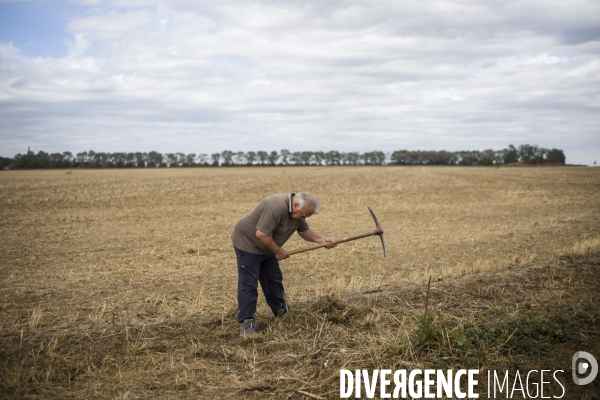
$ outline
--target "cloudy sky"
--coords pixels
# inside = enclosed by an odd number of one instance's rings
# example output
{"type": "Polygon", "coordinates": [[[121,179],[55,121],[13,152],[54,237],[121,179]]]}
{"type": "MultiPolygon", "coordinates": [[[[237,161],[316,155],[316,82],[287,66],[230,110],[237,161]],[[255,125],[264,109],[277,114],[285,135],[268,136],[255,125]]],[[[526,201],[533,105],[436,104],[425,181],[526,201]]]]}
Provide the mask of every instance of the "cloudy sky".
{"type": "Polygon", "coordinates": [[[0,1],[0,156],[11,157],[26,150],[63,151],[145,151],[210,153],[219,151],[280,150],[392,151],[397,150],[477,150],[505,148],[509,144],[531,144],[564,150],[569,164],[600,164],[600,1],[578,0],[551,2],[544,0],[355,1],[237,0],[208,1],[188,0],[160,1],[148,0],[0,1]]]}

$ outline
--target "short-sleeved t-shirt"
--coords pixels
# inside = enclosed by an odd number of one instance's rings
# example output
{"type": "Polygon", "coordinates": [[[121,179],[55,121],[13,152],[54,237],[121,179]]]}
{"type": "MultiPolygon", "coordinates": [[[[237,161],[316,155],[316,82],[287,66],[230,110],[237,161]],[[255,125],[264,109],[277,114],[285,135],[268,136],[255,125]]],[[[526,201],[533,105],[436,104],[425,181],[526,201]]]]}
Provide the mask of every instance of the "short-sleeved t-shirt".
{"type": "Polygon", "coordinates": [[[258,230],[267,235],[271,236],[274,242],[281,247],[292,235],[295,231],[302,232],[309,229],[308,225],[305,221],[292,219],[290,215],[292,211],[292,199],[293,195],[283,194],[275,194],[265,198],[249,213],[240,219],[235,226],[232,235],[232,241],[234,246],[241,250],[255,254],[266,255],[273,253],[260,242],[256,236],[256,231],[258,230]]]}

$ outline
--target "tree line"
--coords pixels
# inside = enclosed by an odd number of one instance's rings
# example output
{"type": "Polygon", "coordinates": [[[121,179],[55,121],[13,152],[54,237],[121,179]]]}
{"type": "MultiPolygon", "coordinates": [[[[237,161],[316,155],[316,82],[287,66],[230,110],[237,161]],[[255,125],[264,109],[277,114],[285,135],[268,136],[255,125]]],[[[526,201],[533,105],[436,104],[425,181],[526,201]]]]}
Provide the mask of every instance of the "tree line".
{"type": "Polygon", "coordinates": [[[494,165],[518,163],[529,164],[543,164],[547,163],[558,164],[565,164],[566,159],[563,150],[557,149],[547,149],[534,145],[525,144],[516,147],[511,144],[505,149],[495,151],[490,149],[482,151],[459,151],[455,152],[441,151],[414,151],[402,150],[396,151],[391,154],[391,162],[396,165],[494,165]]]}
{"type": "Polygon", "coordinates": [[[565,164],[565,155],[561,149],[545,149],[538,146],[525,144],[517,147],[510,145],[506,149],[477,151],[423,151],[399,150],[389,153],[378,151],[365,152],[311,151],[294,152],[284,149],[277,151],[240,151],[236,152],[228,150],[213,154],[199,153],[161,153],[156,151],[146,152],[117,152],[113,153],[86,151],[74,154],[68,151],[61,153],[34,152],[28,149],[27,153],[16,155],[12,158],[0,157],[0,167],[4,169],[42,169],[65,168],[119,168],[196,167],[257,166],[296,165],[300,166],[319,165],[496,165],[516,163],[533,164],[542,164],[546,163],[565,164]]]}

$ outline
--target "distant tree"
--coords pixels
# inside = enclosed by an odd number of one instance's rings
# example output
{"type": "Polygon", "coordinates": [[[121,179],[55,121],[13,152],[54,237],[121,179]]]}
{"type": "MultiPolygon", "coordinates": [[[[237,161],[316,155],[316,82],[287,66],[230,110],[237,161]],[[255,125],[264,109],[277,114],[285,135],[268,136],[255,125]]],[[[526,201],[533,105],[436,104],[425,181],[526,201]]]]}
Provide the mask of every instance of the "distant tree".
{"type": "Polygon", "coordinates": [[[124,168],[126,164],[127,160],[127,158],[126,153],[122,152],[114,152],[116,153],[112,153],[112,157],[114,165],[117,168],[124,168]]]}
{"type": "Polygon", "coordinates": [[[13,158],[14,163],[13,164],[13,168],[18,169],[24,168],[22,160],[23,160],[23,154],[19,153],[17,153],[13,158]]]}
{"type": "MultiPolygon", "coordinates": [[[[129,167],[128,164],[128,153],[126,152],[117,152],[115,153],[108,153],[109,157],[112,159],[113,163],[113,167],[117,167],[117,162],[118,164],[118,168],[124,168],[129,167]]],[[[99,159],[101,153],[97,153],[95,158],[99,159]]]]}
{"type": "Polygon", "coordinates": [[[429,163],[428,155],[426,151],[421,151],[417,150],[412,152],[412,160],[413,164],[420,165],[425,165],[429,163]]]}
{"type": "Polygon", "coordinates": [[[496,150],[494,156],[494,163],[497,164],[502,164],[504,161],[503,156],[504,158],[504,150],[496,150]]]}
{"type": "Polygon", "coordinates": [[[379,151],[368,151],[363,153],[360,157],[365,165],[381,165],[385,160],[385,155],[383,152],[379,151]]]}
{"type": "Polygon", "coordinates": [[[146,162],[148,158],[148,157],[147,153],[137,152],[133,155],[135,155],[135,159],[136,167],[141,168],[147,167],[146,166],[146,162]]]}
{"type": "Polygon", "coordinates": [[[96,155],[95,151],[91,150],[87,152],[87,157],[85,161],[85,166],[89,168],[93,168],[96,167],[96,155]]]}
{"type": "Polygon", "coordinates": [[[260,160],[260,164],[262,165],[266,165],[265,164],[268,159],[268,153],[264,151],[258,151],[257,154],[258,159],[260,160]]]}
{"type": "Polygon", "coordinates": [[[13,164],[14,166],[14,158],[2,157],[0,157],[0,169],[9,169],[13,164]]]}
{"type": "Polygon", "coordinates": [[[43,169],[49,168],[51,159],[50,154],[40,150],[35,157],[36,161],[36,168],[45,168],[43,169]]]}
{"type": "Polygon", "coordinates": [[[175,153],[166,153],[163,155],[163,159],[162,162],[168,167],[177,167],[177,162],[176,158],[175,153]]]}
{"type": "Polygon", "coordinates": [[[376,165],[382,165],[385,163],[386,157],[385,153],[384,153],[381,151],[373,151],[371,156],[373,161],[373,164],[376,165]]]}
{"type": "Polygon", "coordinates": [[[198,165],[204,166],[208,165],[209,157],[209,155],[205,153],[201,153],[199,154],[198,154],[196,159],[198,165]]]}
{"type": "Polygon", "coordinates": [[[302,156],[302,152],[299,151],[291,153],[291,154],[288,161],[292,164],[297,165],[301,165],[302,161],[301,154],[302,156]]]}
{"type": "Polygon", "coordinates": [[[60,153],[51,153],[48,168],[63,168],[63,155],[60,153]]]}
{"type": "Polygon", "coordinates": [[[185,157],[185,166],[187,167],[191,167],[196,166],[196,162],[195,161],[197,157],[195,153],[191,153],[186,156],[185,157]]]}
{"type": "Polygon", "coordinates": [[[313,153],[314,164],[319,166],[323,165],[323,162],[325,158],[325,156],[324,152],[320,151],[317,151],[313,153]]]}
{"type": "Polygon", "coordinates": [[[545,162],[546,162],[546,154],[548,150],[544,148],[541,148],[537,146],[534,146],[534,164],[541,164],[545,162]]]}
{"type": "Polygon", "coordinates": [[[187,162],[187,158],[185,154],[181,152],[177,152],[176,154],[175,152],[177,166],[181,167],[185,165],[187,162]]]}
{"type": "Polygon", "coordinates": [[[289,158],[291,154],[289,150],[285,149],[283,149],[280,151],[281,163],[284,165],[288,165],[289,163],[289,158]]]}
{"type": "Polygon", "coordinates": [[[253,165],[255,160],[256,160],[257,155],[256,152],[252,151],[250,151],[246,154],[247,164],[248,165],[253,165]]]}
{"type": "Polygon", "coordinates": [[[35,153],[28,149],[27,153],[23,154],[18,153],[14,158],[15,160],[15,168],[22,169],[33,169],[39,167],[36,158],[35,153]]]}
{"type": "Polygon", "coordinates": [[[325,153],[325,157],[326,165],[339,165],[341,164],[341,160],[342,158],[340,152],[331,150],[333,151],[331,151],[325,153]]]}
{"type": "Polygon", "coordinates": [[[364,165],[374,165],[373,154],[372,152],[364,152],[361,156],[361,158],[363,162],[364,165]]]}
{"type": "Polygon", "coordinates": [[[234,158],[237,165],[244,165],[246,162],[246,156],[244,152],[243,151],[239,151],[235,154],[234,158]]]}
{"type": "Polygon", "coordinates": [[[459,151],[458,153],[459,159],[458,164],[461,165],[475,165],[479,163],[480,157],[480,152],[478,151],[459,151]]]}
{"type": "Polygon", "coordinates": [[[221,154],[221,156],[223,160],[222,165],[224,165],[229,166],[233,164],[232,162],[234,153],[232,151],[228,150],[224,150],[221,154]]]}
{"type": "Polygon", "coordinates": [[[481,165],[493,165],[495,161],[496,154],[494,150],[488,149],[486,150],[485,150],[480,153],[480,157],[478,163],[481,165]]]}
{"type": "Polygon", "coordinates": [[[149,167],[160,167],[164,165],[163,160],[163,156],[162,154],[155,151],[152,151],[148,153],[148,157],[149,161],[147,165],[149,167]]]}
{"type": "Polygon", "coordinates": [[[214,166],[218,167],[220,164],[220,160],[221,156],[220,153],[213,153],[212,155],[211,153],[212,166],[214,166]]]}
{"type": "Polygon", "coordinates": [[[400,165],[408,165],[407,159],[408,154],[408,150],[397,150],[391,153],[391,161],[393,164],[400,165]]]}
{"type": "Polygon", "coordinates": [[[523,144],[518,147],[519,161],[526,164],[533,164],[535,161],[535,152],[533,146],[532,146],[528,144],[523,144]]]}
{"type": "Polygon", "coordinates": [[[109,159],[112,167],[113,166],[115,165],[112,163],[112,156],[110,153],[100,152],[96,154],[96,166],[100,168],[105,168],[109,166],[109,159]]]}
{"type": "Polygon", "coordinates": [[[64,166],[67,168],[72,167],[73,159],[73,155],[70,151],[66,151],[64,152],[63,153],[63,158],[64,166]]]}
{"type": "Polygon", "coordinates": [[[278,152],[276,151],[272,151],[269,153],[268,160],[270,165],[273,166],[275,165],[279,157],[278,152]]]}
{"type": "Polygon", "coordinates": [[[414,153],[417,163],[421,165],[426,165],[430,163],[429,157],[431,152],[427,151],[416,151],[412,153],[414,153]]]}
{"type": "Polygon", "coordinates": [[[177,167],[177,161],[176,157],[174,153],[165,153],[164,158],[163,160],[165,161],[168,167],[177,167]]]}
{"type": "MultiPolygon", "coordinates": [[[[565,164],[566,160],[565,156],[562,150],[556,149],[550,149],[546,154],[546,158],[548,162],[555,163],[565,164]]],[[[595,161],[593,165],[596,165],[595,161]]]]}
{"type": "Polygon", "coordinates": [[[303,151],[299,153],[300,164],[303,165],[309,165],[311,162],[311,158],[312,158],[314,153],[311,151],[303,151]]]}
{"type": "Polygon", "coordinates": [[[453,165],[457,163],[458,161],[458,157],[452,152],[450,152],[442,150],[443,151],[432,152],[436,154],[433,155],[433,160],[432,164],[437,165],[453,165]]]}
{"type": "Polygon", "coordinates": [[[130,168],[135,167],[135,154],[132,152],[128,152],[126,153],[125,162],[125,167],[130,168]]]}
{"type": "Polygon", "coordinates": [[[361,155],[357,152],[347,152],[349,153],[344,153],[342,161],[342,164],[347,165],[355,165],[359,164],[361,159],[361,155]]]}
{"type": "Polygon", "coordinates": [[[515,147],[514,145],[510,144],[507,149],[506,148],[503,152],[503,162],[506,164],[519,162],[519,152],[515,147]]]}
{"type": "Polygon", "coordinates": [[[78,165],[80,167],[84,167],[86,166],[87,158],[87,151],[83,152],[80,152],[76,154],[78,165]]]}

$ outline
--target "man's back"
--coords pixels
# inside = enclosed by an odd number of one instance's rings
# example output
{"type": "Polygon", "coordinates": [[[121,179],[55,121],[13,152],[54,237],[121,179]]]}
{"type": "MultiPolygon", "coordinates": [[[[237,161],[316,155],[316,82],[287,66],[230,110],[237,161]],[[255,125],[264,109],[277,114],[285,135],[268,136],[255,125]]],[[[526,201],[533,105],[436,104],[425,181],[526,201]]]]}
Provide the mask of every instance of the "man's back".
{"type": "Polygon", "coordinates": [[[276,244],[281,247],[292,235],[296,230],[302,232],[308,229],[308,225],[305,221],[293,220],[290,215],[291,209],[291,195],[285,194],[274,194],[263,199],[252,211],[241,218],[237,223],[232,234],[232,242],[235,247],[241,250],[255,254],[271,254],[272,252],[267,248],[257,239],[256,234],[257,230],[271,237],[276,244]]]}

